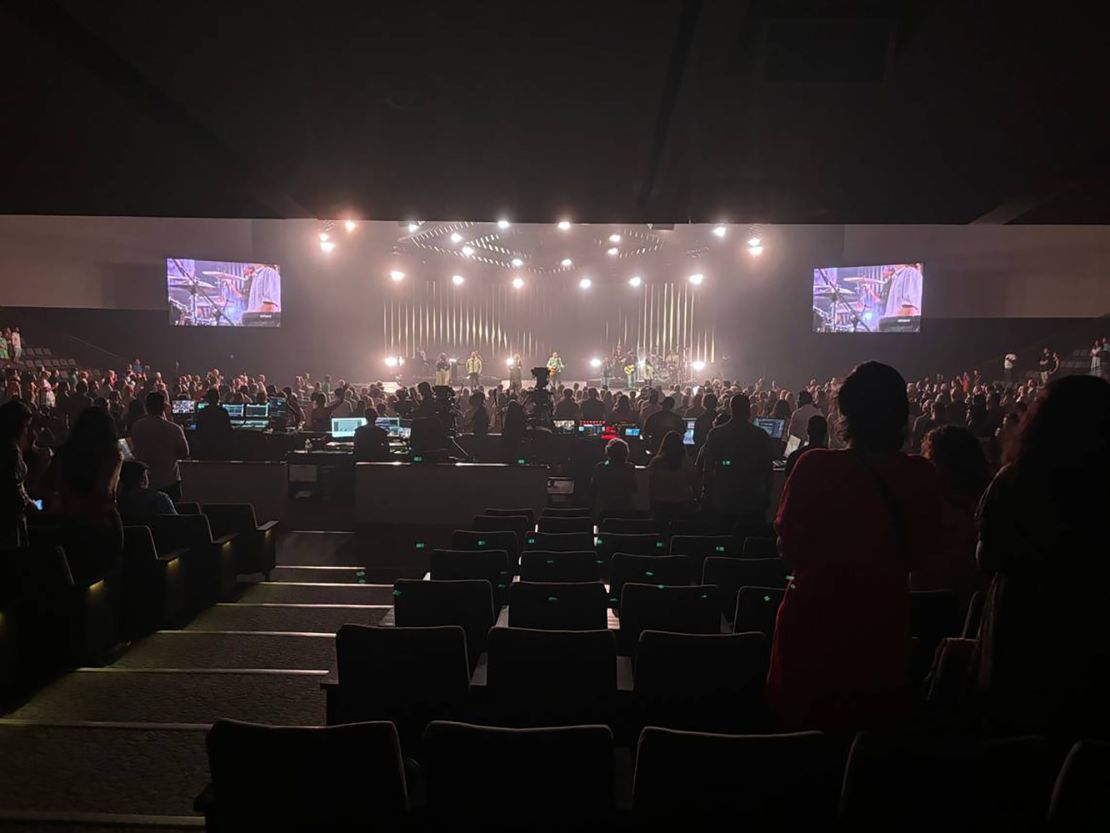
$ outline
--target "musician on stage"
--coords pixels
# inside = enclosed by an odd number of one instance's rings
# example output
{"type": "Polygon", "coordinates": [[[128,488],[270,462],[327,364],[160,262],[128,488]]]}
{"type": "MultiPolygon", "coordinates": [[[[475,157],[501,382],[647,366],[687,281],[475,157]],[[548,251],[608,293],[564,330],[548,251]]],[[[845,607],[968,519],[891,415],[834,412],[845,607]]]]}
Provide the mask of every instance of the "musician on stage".
{"type": "Polygon", "coordinates": [[[603,359],[601,369],[602,383],[602,387],[608,388],[613,372],[613,366],[614,364],[612,356],[607,356],[603,359]]]}
{"type": "Polygon", "coordinates": [[[247,299],[246,312],[259,312],[270,313],[281,312],[281,284],[279,272],[274,266],[267,264],[250,264],[244,268],[243,277],[249,280],[249,288],[247,292],[247,299]]]}
{"type": "Polygon", "coordinates": [[[440,353],[434,367],[435,372],[434,377],[434,382],[435,386],[446,386],[450,385],[451,364],[448,359],[446,353],[440,353]]]}
{"type": "Polygon", "coordinates": [[[919,317],[921,313],[922,282],[923,278],[919,264],[896,264],[887,276],[889,281],[884,317],[919,317]]]}
{"type": "Polygon", "coordinates": [[[624,373],[627,379],[627,387],[630,391],[634,388],[636,381],[636,376],[637,366],[635,357],[631,356],[627,356],[623,368],[624,373]]]}
{"type": "Polygon", "coordinates": [[[522,388],[522,359],[520,353],[514,353],[509,363],[509,389],[516,392],[522,388]]]}
{"type": "Polygon", "coordinates": [[[553,351],[546,365],[550,373],[550,381],[553,386],[558,384],[560,380],[561,374],[565,367],[564,363],[557,351],[553,351]]]}
{"type": "Polygon", "coordinates": [[[480,354],[476,351],[472,351],[466,362],[466,369],[469,382],[472,388],[476,388],[480,384],[480,380],[483,364],[480,354]]]}

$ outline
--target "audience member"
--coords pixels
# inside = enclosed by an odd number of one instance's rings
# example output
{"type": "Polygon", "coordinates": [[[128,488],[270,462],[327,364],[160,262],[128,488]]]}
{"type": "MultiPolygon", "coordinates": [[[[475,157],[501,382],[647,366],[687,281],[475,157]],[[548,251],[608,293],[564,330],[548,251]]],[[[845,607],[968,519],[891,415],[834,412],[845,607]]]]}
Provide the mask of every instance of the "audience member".
{"type": "Polygon", "coordinates": [[[355,430],[353,442],[354,446],[354,462],[388,462],[391,458],[388,433],[375,424],[379,416],[376,409],[372,407],[367,407],[364,414],[366,423],[355,430]]]}
{"type": "Polygon", "coordinates": [[[698,464],[703,480],[703,506],[719,518],[738,523],[764,522],[770,501],[773,472],[773,453],[771,441],[767,433],[750,422],[750,398],[743,394],[738,394],[730,400],[731,417],[728,421],[710,431],[698,458],[698,464]]]}
{"type": "Polygon", "coordinates": [[[634,507],[634,498],[637,491],[635,468],[628,460],[629,448],[625,441],[615,437],[607,443],[605,449],[605,460],[596,464],[590,484],[590,501],[596,520],[604,515],[622,511],[632,511],[634,507]]]}
{"type": "Polygon", "coordinates": [[[15,399],[0,406],[0,498],[0,549],[28,547],[27,516],[34,508],[25,486],[29,470],[24,455],[31,450],[33,437],[31,430],[32,414],[26,405],[15,399]]]}
{"type": "Polygon", "coordinates": [[[587,390],[586,397],[581,404],[579,409],[580,413],[580,418],[584,420],[599,421],[604,420],[606,411],[605,406],[599,396],[599,392],[596,387],[591,387],[587,390]]]}
{"type": "Polygon", "coordinates": [[[181,478],[179,461],[188,457],[190,449],[183,430],[180,426],[166,418],[166,398],[164,392],[154,391],[145,397],[146,416],[136,421],[132,428],[132,452],[135,458],[149,466],[148,477],[154,489],[166,493],[173,500],[181,500],[181,478]]]}
{"type": "Polygon", "coordinates": [[[675,402],[674,397],[666,396],[660,404],[660,409],[646,418],[643,428],[643,437],[648,449],[653,452],[657,450],[662,439],[668,432],[677,432],[681,438],[685,431],[685,423],[681,417],[674,412],[675,402]]]}
{"type": "Polygon", "coordinates": [[[117,498],[117,506],[123,523],[143,525],[152,517],[160,515],[177,515],[173,499],[164,492],[149,487],[148,468],[146,463],[133,459],[124,461],[121,465],[117,498]]]}
{"type": "Polygon", "coordinates": [[[715,421],[718,414],[718,397],[713,393],[708,393],[703,398],[703,412],[695,419],[694,436],[694,445],[695,451],[699,451],[704,445],[709,433],[715,425],[715,421]]]}
{"type": "Polygon", "coordinates": [[[579,406],[574,400],[574,391],[570,388],[565,388],[562,392],[562,396],[556,404],[554,408],[554,419],[565,420],[571,420],[579,418],[579,406]]]}
{"type": "Polygon", "coordinates": [[[471,434],[485,436],[489,434],[490,422],[489,413],[486,407],[486,397],[482,391],[476,391],[469,397],[469,411],[465,419],[465,427],[471,434]]]}
{"type": "Polygon", "coordinates": [[[648,467],[649,501],[653,517],[665,522],[693,513],[696,509],[695,492],[697,485],[697,471],[683,444],[683,434],[675,431],[669,431],[663,436],[658,452],[648,467]]]}
{"type": "Polygon", "coordinates": [[[810,417],[804,429],[808,440],[796,449],[787,457],[784,475],[789,478],[798,461],[805,452],[813,448],[828,448],[828,424],[826,418],[818,412],[810,417]]]}
{"type": "Polygon", "coordinates": [[[787,436],[797,437],[803,444],[807,442],[809,438],[807,433],[809,421],[814,415],[821,415],[820,409],[814,404],[812,393],[808,390],[801,390],[798,395],[798,408],[791,414],[788,427],[787,436]]]}

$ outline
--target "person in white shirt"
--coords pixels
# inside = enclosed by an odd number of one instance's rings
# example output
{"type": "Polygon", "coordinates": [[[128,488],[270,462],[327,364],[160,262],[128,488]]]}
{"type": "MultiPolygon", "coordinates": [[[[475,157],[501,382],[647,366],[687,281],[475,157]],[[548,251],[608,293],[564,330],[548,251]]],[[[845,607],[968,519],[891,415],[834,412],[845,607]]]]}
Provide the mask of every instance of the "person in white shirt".
{"type": "Polygon", "coordinates": [[[809,441],[808,424],[810,417],[822,414],[813,402],[812,394],[807,390],[801,390],[798,396],[799,407],[795,410],[791,416],[788,429],[788,436],[795,436],[804,443],[809,441]]]}
{"type": "Polygon", "coordinates": [[[338,401],[334,406],[331,413],[332,418],[352,417],[354,410],[352,403],[347,397],[348,389],[341,386],[336,389],[335,396],[338,401]]]}
{"type": "Polygon", "coordinates": [[[159,390],[147,394],[145,401],[146,415],[138,419],[132,427],[132,450],[134,458],[149,466],[149,479],[151,488],[164,492],[176,501],[182,499],[179,460],[188,457],[190,450],[182,427],[166,419],[166,395],[159,390]]]}
{"type": "Polygon", "coordinates": [[[1017,359],[1017,355],[1011,351],[1004,356],[1004,378],[1007,384],[1011,384],[1013,380],[1013,374],[1017,359]]]}

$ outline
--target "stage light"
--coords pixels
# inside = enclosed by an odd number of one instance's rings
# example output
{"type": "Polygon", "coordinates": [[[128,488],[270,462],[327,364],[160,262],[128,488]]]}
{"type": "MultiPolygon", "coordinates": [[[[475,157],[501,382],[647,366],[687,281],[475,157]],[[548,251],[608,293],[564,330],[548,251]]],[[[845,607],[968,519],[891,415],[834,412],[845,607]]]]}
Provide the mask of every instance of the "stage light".
{"type": "Polygon", "coordinates": [[[694,371],[699,372],[705,370],[706,362],[698,360],[691,363],[691,367],[694,371]]]}
{"type": "Polygon", "coordinates": [[[457,232],[453,232],[450,237],[451,241],[456,244],[462,241],[463,238],[462,235],[457,232]]]}
{"type": "Polygon", "coordinates": [[[327,232],[319,232],[319,240],[324,243],[330,239],[330,234],[327,232]]]}
{"type": "Polygon", "coordinates": [[[616,233],[612,233],[614,234],[609,235],[609,242],[616,243],[620,243],[622,238],[620,234],[616,233]]]}
{"type": "Polygon", "coordinates": [[[513,278],[512,285],[514,289],[522,289],[525,285],[525,281],[520,277],[518,276],[513,278]]]}
{"type": "Polygon", "coordinates": [[[695,285],[699,285],[703,282],[704,278],[703,274],[699,273],[696,273],[688,276],[688,280],[691,284],[695,285]]]}
{"type": "Polygon", "coordinates": [[[557,225],[558,229],[564,231],[571,229],[571,224],[569,220],[560,220],[557,225]]]}
{"type": "Polygon", "coordinates": [[[760,256],[763,251],[763,246],[749,246],[748,253],[753,256],[760,256]]]}
{"type": "Polygon", "coordinates": [[[512,266],[515,268],[519,268],[523,266],[523,260],[518,257],[514,257],[511,261],[512,266]]]}
{"type": "Polygon", "coordinates": [[[583,277],[578,284],[579,288],[583,290],[587,290],[591,288],[592,282],[589,277],[583,277]]]}
{"type": "Polygon", "coordinates": [[[390,272],[391,279],[395,282],[399,282],[405,278],[405,272],[397,270],[394,270],[390,272]]]}
{"type": "Polygon", "coordinates": [[[754,248],[761,247],[761,239],[757,236],[751,236],[747,242],[748,246],[754,248]]]}
{"type": "Polygon", "coordinates": [[[727,227],[723,225],[719,225],[714,228],[712,233],[719,238],[724,238],[727,234],[727,227]]]}
{"type": "Polygon", "coordinates": [[[616,247],[612,247],[607,250],[607,254],[610,256],[615,256],[619,254],[619,249],[616,247]]]}
{"type": "Polygon", "coordinates": [[[514,366],[514,360],[511,356],[505,360],[507,361],[506,362],[507,366],[512,367],[514,366]]]}
{"type": "Polygon", "coordinates": [[[456,274],[451,277],[452,283],[456,286],[460,286],[465,283],[465,279],[462,275],[456,274]]]}
{"type": "Polygon", "coordinates": [[[357,222],[353,220],[349,219],[344,222],[344,226],[345,230],[349,233],[353,232],[357,227],[357,222]]]}
{"type": "Polygon", "coordinates": [[[628,284],[633,287],[636,288],[640,287],[642,283],[642,278],[637,275],[632,277],[628,280],[628,284]]]}
{"type": "Polygon", "coordinates": [[[419,221],[410,221],[407,226],[408,232],[412,233],[418,230],[420,223],[419,221]]]}
{"type": "Polygon", "coordinates": [[[391,356],[385,358],[385,364],[389,367],[398,367],[398,358],[391,356]]]}
{"type": "Polygon", "coordinates": [[[457,364],[458,359],[453,357],[448,359],[449,363],[452,364],[457,364]]]}
{"type": "Polygon", "coordinates": [[[590,360],[590,366],[595,369],[601,367],[602,363],[601,359],[595,357],[590,360]]]}
{"type": "Polygon", "coordinates": [[[497,225],[500,230],[505,230],[509,228],[511,224],[507,219],[502,218],[497,221],[497,225]]]}
{"type": "Polygon", "coordinates": [[[335,242],[328,240],[320,240],[320,246],[321,250],[326,254],[332,252],[335,247],[335,242]]]}
{"type": "Polygon", "coordinates": [[[572,258],[564,258],[561,262],[561,266],[565,268],[570,268],[573,264],[572,258]]]}
{"type": "Polygon", "coordinates": [[[461,249],[462,255],[469,257],[473,255],[474,251],[473,247],[468,245],[464,245],[461,249]]]}
{"type": "Polygon", "coordinates": [[[642,369],[646,366],[646,360],[641,358],[637,362],[637,366],[642,369]]]}

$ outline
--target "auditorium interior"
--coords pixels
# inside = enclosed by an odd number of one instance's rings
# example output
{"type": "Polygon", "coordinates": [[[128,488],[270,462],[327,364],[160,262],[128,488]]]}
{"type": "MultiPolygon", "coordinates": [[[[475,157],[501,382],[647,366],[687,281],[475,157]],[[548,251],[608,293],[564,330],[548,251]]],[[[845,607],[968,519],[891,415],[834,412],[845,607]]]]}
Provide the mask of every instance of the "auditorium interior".
{"type": "Polygon", "coordinates": [[[162,831],[423,831],[996,830],[1062,833],[1110,829],[1110,631],[1103,598],[1110,571],[1110,122],[1103,24],[1085,13],[944,0],[519,4],[174,4],[0,3],[7,167],[0,198],[0,833],[158,833],[162,831]]]}

